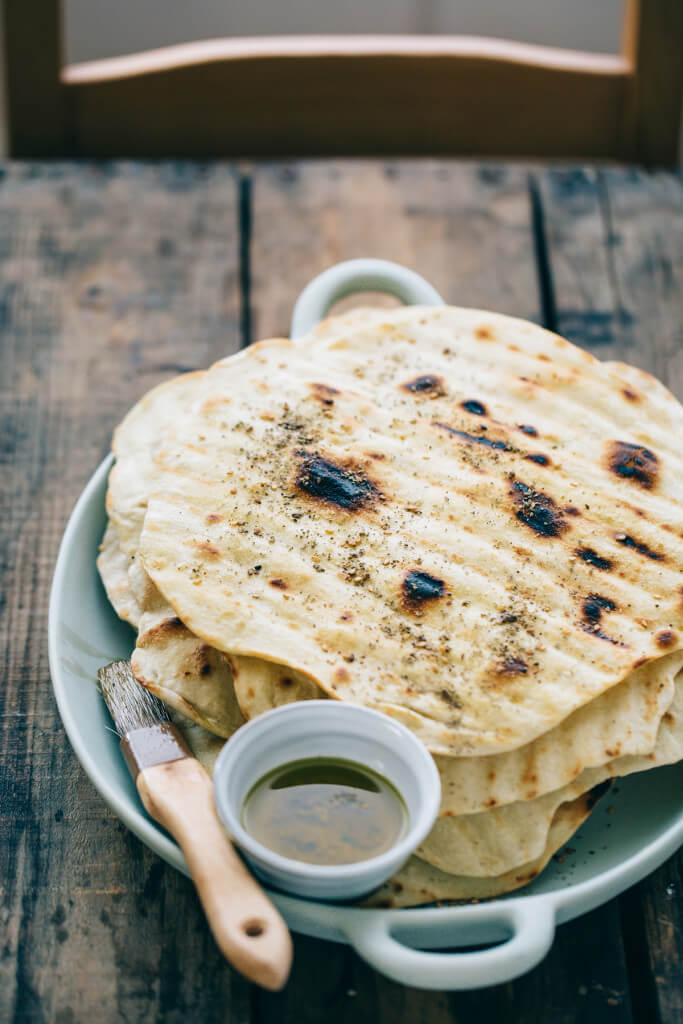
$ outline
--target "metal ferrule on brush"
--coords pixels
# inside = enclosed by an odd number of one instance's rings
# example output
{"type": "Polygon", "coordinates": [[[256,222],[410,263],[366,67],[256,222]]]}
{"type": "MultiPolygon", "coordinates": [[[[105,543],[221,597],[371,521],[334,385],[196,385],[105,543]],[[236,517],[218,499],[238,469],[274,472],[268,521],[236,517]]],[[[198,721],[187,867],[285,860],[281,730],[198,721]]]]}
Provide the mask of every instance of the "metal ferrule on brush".
{"type": "Polygon", "coordinates": [[[169,721],[131,731],[120,740],[120,747],[132,776],[135,780],[140,771],[158,764],[172,762],[193,755],[175,725],[169,721]]]}
{"type": "Polygon", "coordinates": [[[164,705],[152,694],[139,684],[132,674],[129,662],[119,661],[100,669],[98,676],[100,688],[121,740],[120,745],[124,758],[134,779],[145,769],[160,764],[176,761],[193,755],[178,729],[169,719],[164,705]]]}

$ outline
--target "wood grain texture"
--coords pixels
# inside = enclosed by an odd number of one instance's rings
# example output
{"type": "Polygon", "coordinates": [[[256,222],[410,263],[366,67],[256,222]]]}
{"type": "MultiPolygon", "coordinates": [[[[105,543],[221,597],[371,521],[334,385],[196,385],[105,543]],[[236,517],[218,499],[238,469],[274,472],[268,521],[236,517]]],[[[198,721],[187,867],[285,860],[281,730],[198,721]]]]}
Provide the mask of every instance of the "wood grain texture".
{"type": "MultiPolygon", "coordinates": [[[[553,297],[559,332],[604,359],[617,359],[637,365],[661,378],[679,398],[683,398],[683,332],[680,311],[683,276],[683,189],[681,179],[673,175],[647,174],[633,170],[548,170],[539,176],[553,297]]],[[[634,1022],[663,1024],[683,1018],[683,899],[680,886],[683,857],[680,853],[638,886],[621,896],[619,901],[634,1022]]]]}
{"type": "Polygon", "coordinates": [[[358,160],[340,163],[306,162],[257,166],[252,173],[251,295],[253,338],[288,333],[293,301],[311,277],[340,260],[362,256],[384,258],[400,262],[424,275],[450,303],[488,308],[537,320],[540,315],[526,169],[498,165],[472,165],[432,161],[375,162],[358,160]]]}
{"type": "MultiPolygon", "coordinates": [[[[683,181],[680,175],[645,174],[639,171],[614,169],[600,174],[609,226],[615,296],[625,311],[628,330],[625,340],[630,360],[660,377],[677,396],[683,400],[683,327],[681,319],[681,297],[683,286],[683,181]]],[[[631,976],[640,982],[641,1015],[662,1024],[683,1019],[683,852],[679,854],[621,899],[625,925],[624,934],[632,937],[631,976]]]]}
{"type": "Polygon", "coordinates": [[[249,1020],[249,988],[226,967],[212,940],[190,883],[151,854],[112,816],[79,767],[59,721],[49,681],[46,628],[49,586],[60,537],[76,496],[108,447],[112,428],[132,402],[150,386],[188,366],[201,365],[238,346],[236,188],[230,168],[113,166],[16,165],[3,169],[0,196],[0,561],[0,647],[2,654],[0,712],[0,1021],[34,1022],[224,1020],[227,1006],[235,1023],[249,1020]]]}
{"type": "Polygon", "coordinates": [[[664,376],[679,395],[683,393],[683,364],[680,328],[681,182],[674,176],[431,162],[349,162],[232,167],[177,164],[15,165],[5,169],[0,185],[0,638],[3,653],[0,728],[0,1021],[78,1024],[82,1021],[261,1024],[456,1024],[494,1023],[669,1024],[681,1016],[682,860],[677,857],[630,894],[560,929],[545,963],[515,983],[468,994],[425,993],[388,982],[345,947],[298,936],[292,978],[282,994],[255,993],[223,964],[189,883],[143,847],[105,807],[73,757],[51,696],[46,649],[47,600],[58,543],[74,500],[107,448],[112,427],[136,398],[159,380],[218,358],[247,340],[287,331],[293,301],[310,276],[339,259],[370,254],[403,262],[426,275],[450,302],[488,307],[552,324],[602,357],[625,357],[664,376]]]}

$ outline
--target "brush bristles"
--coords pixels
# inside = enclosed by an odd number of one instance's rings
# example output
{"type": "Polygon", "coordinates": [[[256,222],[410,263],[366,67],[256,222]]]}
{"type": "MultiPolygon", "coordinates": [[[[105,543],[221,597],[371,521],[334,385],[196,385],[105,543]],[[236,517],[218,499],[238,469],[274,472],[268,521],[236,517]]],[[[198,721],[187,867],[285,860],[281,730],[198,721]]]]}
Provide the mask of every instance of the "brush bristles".
{"type": "Polygon", "coordinates": [[[124,736],[136,729],[144,728],[169,720],[169,716],[162,702],[140,685],[132,674],[129,662],[124,660],[111,663],[98,671],[99,686],[119,735],[124,736]]]}

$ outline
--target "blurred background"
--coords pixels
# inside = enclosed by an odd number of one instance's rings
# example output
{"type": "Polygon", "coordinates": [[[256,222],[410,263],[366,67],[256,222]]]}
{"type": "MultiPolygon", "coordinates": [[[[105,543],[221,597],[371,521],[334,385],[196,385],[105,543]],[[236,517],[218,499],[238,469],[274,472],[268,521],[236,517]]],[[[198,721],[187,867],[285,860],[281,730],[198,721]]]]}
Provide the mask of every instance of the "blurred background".
{"type": "Polygon", "coordinates": [[[612,53],[618,52],[623,0],[439,0],[257,0],[129,0],[65,0],[65,30],[66,60],[72,62],[103,58],[155,47],[214,37],[285,34],[356,33],[484,35],[539,44],[612,53]]]}
{"type": "Polygon", "coordinates": [[[193,0],[0,0],[4,17],[4,87],[0,132],[3,155],[31,157],[231,157],[439,155],[619,160],[651,166],[674,166],[678,158],[683,67],[683,0],[425,0],[193,0]],[[165,50],[160,48],[200,41],[204,45],[165,50]]]}

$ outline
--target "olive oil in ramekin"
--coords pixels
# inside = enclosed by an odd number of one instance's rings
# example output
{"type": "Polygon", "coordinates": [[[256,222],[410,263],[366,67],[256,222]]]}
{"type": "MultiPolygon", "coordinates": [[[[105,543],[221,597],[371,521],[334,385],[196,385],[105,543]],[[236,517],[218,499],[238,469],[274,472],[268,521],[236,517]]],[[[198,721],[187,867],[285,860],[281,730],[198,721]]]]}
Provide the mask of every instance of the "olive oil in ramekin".
{"type": "Polygon", "coordinates": [[[344,865],[372,858],[391,848],[405,832],[408,824],[407,809],[398,791],[382,776],[361,764],[344,759],[319,757],[296,760],[280,766],[264,775],[249,791],[242,807],[241,824],[254,839],[284,857],[319,865],[344,865]]]}

